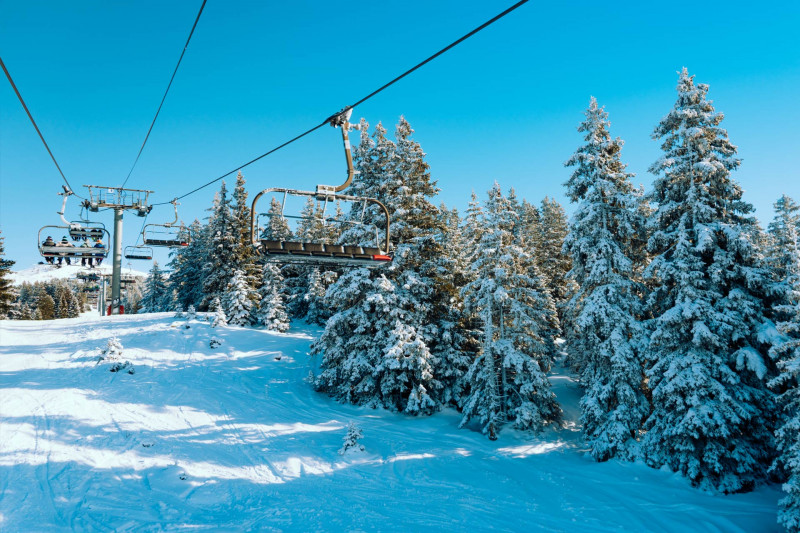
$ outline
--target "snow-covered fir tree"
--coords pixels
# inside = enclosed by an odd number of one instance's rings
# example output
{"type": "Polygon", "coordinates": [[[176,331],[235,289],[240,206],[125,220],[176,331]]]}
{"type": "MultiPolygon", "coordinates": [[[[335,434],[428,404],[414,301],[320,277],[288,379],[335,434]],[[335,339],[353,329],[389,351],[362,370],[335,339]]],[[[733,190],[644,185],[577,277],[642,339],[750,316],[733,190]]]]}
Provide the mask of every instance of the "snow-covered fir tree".
{"type": "Polygon", "coordinates": [[[296,237],[299,241],[316,243],[325,241],[326,234],[325,227],[325,222],[322,210],[312,198],[308,198],[305,203],[303,208],[300,213],[301,218],[298,224],[296,232],[296,237]]]}
{"type": "MultiPolygon", "coordinates": [[[[412,414],[427,414],[452,401],[451,383],[457,373],[460,337],[453,324],[450,298],[458,293],[447,278],[451,275],[442,261],[440,216],[429,198],[437,191],[419,145],[409,138],[412,130],[402,118],[398,128],[398,140],[403,146],[401,150],[385,136],[386,131],[379,123],[371,139],[363,127],[361,133],[361,143],[354,151],[354,163],[360,173],[353,185],[357,195],[376,198],[386,205],[392,220],[392,239],[396,246],[393,264],[378,270],[356,269],[345,273],[326,291],[326,302],[335,314],[327,321],[325,332],[312,347],[312,353],[322,355],[322,371],[315,381],[316,388],[342,401],[387,408],[412,414]]],[[[344,232],[340,241],[350,244],[374,245],[374,232],[357,226],[344,232]]],[[[383,230],[386,222],[377,211],[368,207],[366,221],[383,230]]],[[[360,216],[360,206],[352,211],[351,217],[360,216]]]]}
{"type": "Polygon", "coordinates": [[[248,326],[252,324],[255,316],[254,308],[257,306],[252,302],[258,298],[258,294],[252,289],[247,280],[247,276],[243,270],[236,270],[226,289],[222,304],[226,315],[228,324],[238,326],[248,326]]]}
{"type": "Polygon", "coordinates": [[[800,244],[800,207],[788,195],[782,195],[774,204],[775,216],[768,226],[768,235],[769,243],[766,247],[767,262],[773,279],[770,293],[773,298],[772,307],[772,318],[777,321],[784,321],[794,313],[794,308],[800,301],[795,296],[794,290],[790,281],[800,275],[798,263],[798,248],[800,244]]]}
{"type": "Polygon", "coordinates": [[[160,312],[169,310],[169,303],[171,299],[171,294],[157,261],[154,261],[152,267],[147,276],[141,302],[141,307],[140,312],[145,312],[149,313],[156,312],[160,312]]]}
{"type": "Polygon", "coordinates": [[[485,205],[485,227],[472,267],[475,277],[463,290],[466,309],[480,319],[482,326],[481,350],[466,374],[470,390],[462,405],[463,414],[462,427],[473,419],[480,422],[484,433],[492,440],[496,439],[502,427],[510,421],[516,429],[540,431],[545,425],[560,420],[560,408],[546,376],[554,361],[556,352],[555,339],[558,332],[557,318],[553,302],[539,274],[535,259],[530,253],[527,243],[514,238],[513,230],[518,216],[496,182],[485,205]]]}
{"type": "Polygon", "coordinates": [[[564,241],[568,232],[568,220],[564,208],[554,199],[546,197],[542,200],[539,212],[539,223],[541,234],[537,250],[537,260],[538,266],[557,308],[561,319],[563,305],[567,302],[576,289],[574,283],[567,275],[571,268],[571,258],[563,249],[564,241]]]}
{"type": "Polygon", "coordinates": [[[214,297],[211,301],[209,305],[209,309],[212,313],[211,320],[211,327],[214,328],[219,326],[223,326],[227,325],[227,318],[221,301],[219,297],[214,297]]]}
{"type": "Polygon", "coordinates": [[[647,247],[653,258],[645,272],[652,289],[647,302],[653,320],[645,357],[651,365],[647,372],[652,393],[652,413],[646,422],[642,446],[648,464],[681,472],[697,486],[728,492],[748,490],[764,476],[773,456],[774,398],[765,385],[771,366],[757,333],[765,320],[761,294],[768,282],[761,257],[751,240],[755,226],[751,205],[742,200],[742,190],[729,174],[741,164],[725,130],[720,127],[723,117],[706,98],[708,85],[696,84],[685,68],[679,75],[677,103],[655,128],[653,138],[662,140],[663,155],[649,168],[657,177],[648,199],[656,206],[648,222],[650,236],[647,247]]]}
{"type": "Polygon", "coordinates": [[[334,283],[337,277],[337,273],[333,271],[322,271],[318,268],[314,267],[310,271],[308,283],[308,288],[304,297],[307,309],[305,319],[308,323],[320,325],[324,325],[331,314],[329,307],[325,304],[325,295],[328,287],[334,283]]]}
{"type": "Polygon", "coordinates": [[[231,279],[236,268],[238,248],[240,244],[240,235],[234,220],[226,187],[223,180],[209,224],[210,239],[207,260],[203,267],[203,287],[204,297],[201,309],[207,306],[215,298],[223,299],[226,288],[231,279]]]}
{"type": "MultiPolygon", "coordinates": [[[[234,202],[232,208],[233,220],[235,232],[238,236],[238,244],[234,250],[235,262],[235,268],[242,271],[250,296],[253,312],[257,309],[258,298],[257,289],[260,283],[261,274],[256,251],[252,244],[251,235],[251,211],[247,201],[248,195],[245,188],[245,179],[240,171],[237,175],[236,184],[233,194],[234,202]]],[[[250,320],[255,323],[255,315],[250,320]]]]}
{"type": "Polygon", "coordinates": [[[800,208],[790,197],[783,195],[774,205],[776,214],[768,229],[770,241],[768,260],[773,277],[773,316],[777,321],[777,326],[780,336],[770,351],[770,355],[777,363],[779,374],[769,385],[778,393],[781,409],[780,426],[776,432],[778,456],[773,467],[774,471],[786,478],[782,489],[788,494],[780,501],[779,522],[789,531],[800,532],[800,237],[798,233],[800,229],[800,208]]]}
{"type": "Polygon", "coordinates": [[[287,331],[290,326],[289,318],[285,308],[285,303],[284,296],[282,292],[283,284],[283,278],[280,269],[275,265],[271,263],[267,263],[263,265],[262,281],[259,290],[260,301],[259,302],[257,315],[257,322],[265,326],[269,330],[281,332],[287,331]]]}
{"type": "MultiPolygon", "coordinates": [[[[774,468],[786,474],[787,479],[783,486],[786,496],[780,501],[779,522],[789,531],[795,532],[800,531],[800,306],[795,305],[791,316],[777,325],[784,338],[781,343],[773,348],[771,354],[778,362],[779,375],[769,383],[774,389],[782,391],[779,398],[782,409],[781,424],[776,433],[779,455],[774,468]]],[[[796,275],[789,280],[793,288],[792,295],[795,301],[800,301],[800,275],[796,275]]]]}
{"type": "Polygon", "coordinates": [[[649,411],[644,384],[644,362],[642,358],[641,285],[635,279],[633,243],[644,230],[638,207],[641,199],[631,183],[631,175],[619,158],[623,140],[610,136],[607,112],[592,98],[578,131],[584,133],[585,142],[565,164],[576,169],[566,183],[568,198],[578,204],[563,249],[571,256],[572,268],[568,276],[577,284],[578,290],[564,307],[566,346],[570,364],[579,373],[585,391],[580,403],[583,431],[593,457],[601,462],[616,456],[628,459],[635,458],[643,422],[649,411]]]}
{"type": "Polygon", "coordinates": [[[284,241],[292,239],[293,235],[287,219],[282,214],[282,205],[274,196],[270,200],[270,206],[267,213],[268,219],[266,226],[262,232],[261,238],[264,239],[284,241]]]}
{"type": "Polygon", "coordinates": [[[13,303],[16,299],[15,290],[10,280],[6,276],[11,272],[11,268],[16,262],[5,259],[4,240],[0,231],[0,319],[7,317],[13,303]]]}
{"type": "Polygon", "coordinates": [[[170,288],[176,292],[176,302],[182,309],[192,305],[199,308],[204,298],[203,287],[205,278],[204,267],[208,259],[210,242],[210,234],[208,226],[202,225],[198,220],[194,220],[187,228],[190,242],[188,246],[175,248],[170,253],[171,259],[167,266],[172,270],[169,280],[170,288]]]}

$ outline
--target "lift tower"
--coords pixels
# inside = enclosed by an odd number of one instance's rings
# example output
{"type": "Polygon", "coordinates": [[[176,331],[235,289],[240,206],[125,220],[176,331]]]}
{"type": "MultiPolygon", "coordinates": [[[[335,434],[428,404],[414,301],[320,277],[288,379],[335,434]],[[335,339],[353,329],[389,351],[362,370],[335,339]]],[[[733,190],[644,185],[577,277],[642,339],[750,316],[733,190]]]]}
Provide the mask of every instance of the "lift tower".
{"type": "Polygon", "coordinates": [[[89,189],[89,198],[83,202],[83,206],[90,211],[95,212],[107,208],[114,209],[113,256],[111,298],[111,314],[119,314],[121,299],[120,283],[121,277],[122,243],[122,229],[123,211],[132,210],[138,216],[143,217],[147,215],[153,207],[148,204],[148,195],[154,191],[133,189],[127,189],[119,187],[104,187],[93,185],[83,185],[89,189]]]}

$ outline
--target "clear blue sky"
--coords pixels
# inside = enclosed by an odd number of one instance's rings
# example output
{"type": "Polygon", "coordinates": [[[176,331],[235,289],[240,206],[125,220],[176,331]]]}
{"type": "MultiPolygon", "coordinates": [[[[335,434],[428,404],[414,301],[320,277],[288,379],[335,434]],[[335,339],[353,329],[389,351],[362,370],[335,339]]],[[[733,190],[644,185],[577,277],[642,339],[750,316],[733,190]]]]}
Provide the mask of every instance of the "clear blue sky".
{"type": "MultiPolygon", "coordinates": [[[[656,7],[649,2],[530,2],[356,109],[372,126],[380,120],[392,132],[400,114],[409,119],[442,191],[439,200],[463,210],[473,189],[483,195],[495,180],[537,204],[547,194],[566,204],[562,185],[571,172],[562,165],[583,140],[575,130],[593,94],[610,114],[612,134],[625,140],[622,157],[646,189],[653,181],[646,168],[659,156],[659,143],[649,138],[655,124],[675,104],[677,73],[684,66],[706,84],[744,164],[735,175],[764,225],[772,218],[772,204],[782,192],[800,200],[800,112],[797,102],[800,91],[800,2],[665,2],[656,7]]],[[[512,4],[512,0],[501,1],[279,2],[209,0],[160,116],[128,186],[156,190],[153,201],[166,201],[226,172],[311,127],[344,106],[355,101],[512,4]]],[[[85,195],[84,184],[121,185],[133,162],[199,9],[201,1],[0,1],[0,53],[76,193],[85,195]]],[[[0,78],[0,223],[8,255],[21,269],[39,261],[35,237],[40,226],[58,223],[60,177],[6,80],[0,78]]],[[[338,133],[327,127],[243,170],[251,193],[273,185],[312,189],[318,183],[339,183],[345,172],[338,133]]],[[[183,200],[181,215],[187,222],[204,216],[218,184],[183,200]]],[[[142,220],[128,213],[125,218],[124,242],[133,245],[142,220]]],[[[170,206],[154,209],[149,221],[171,220],[170,206]]],[[[68,215],[77,218],[77,202],[72,203],[68,215]]],[[[110,213],[98,218],[111,226],[110,213]]]]}

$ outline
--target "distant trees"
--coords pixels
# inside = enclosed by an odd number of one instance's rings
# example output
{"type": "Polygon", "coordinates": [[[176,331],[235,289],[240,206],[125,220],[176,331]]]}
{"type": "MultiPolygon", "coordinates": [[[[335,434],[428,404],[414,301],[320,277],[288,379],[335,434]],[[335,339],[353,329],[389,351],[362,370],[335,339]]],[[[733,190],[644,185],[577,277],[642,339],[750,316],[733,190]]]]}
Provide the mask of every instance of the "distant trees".
{"type": "Polygon", "coordinates": [[[5,259],[4,239],[0,230],[0,319],[6,318],[12,308],[12,304],[16,298],[15,291],[11,282],[7,277],[10,272],[11,267],[16,263],[11,260],[5,259]]]}
{"type": "Polygon", "coordinates": [[[163,275],[156,260],[154,262],[145,281],[144,291],[140,303],[140,312],[159,312],[168,311],[171,298],[168,284],[163,275]]]}

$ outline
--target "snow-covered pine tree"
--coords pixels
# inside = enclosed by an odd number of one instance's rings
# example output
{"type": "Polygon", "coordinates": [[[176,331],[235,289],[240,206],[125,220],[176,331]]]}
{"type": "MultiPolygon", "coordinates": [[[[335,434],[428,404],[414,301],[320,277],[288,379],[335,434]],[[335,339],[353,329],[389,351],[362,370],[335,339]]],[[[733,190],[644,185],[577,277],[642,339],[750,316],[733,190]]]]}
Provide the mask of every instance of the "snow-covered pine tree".
{"type": "Polygon", "coordinates": [[[657,177],[648,199],[657,206],[647,223],[651,234],[647,245],[653,260],[644,272],[652,288],[646,304],[653,320],[644,359],[651,363],[647,373],[652,394],[652,413],[646,422],[642,446],[647,462],[656,468],[665,466],[688,477],[695,485],[728,493],[747,490],[763,478],[774,454],[772,434],[776,412],[774,398],[765,385],[770,364],[756,335],[765,320],[761,294],[768,280],[760,263],[764,262],[751,241],[755,220],[749,215],[753,207],[742,199],[742,190],[729,174],[741,164],[725,130],[718,126],[724,118],[706,98],[708,85],[696,83],[684,68],[678,82],[678,99],[672,111],[662,119],[652,137],[662,140],[663,155],[649,168],[657,177]]]}
{"type": "Polygon", "coordinates": [[[221,301],[219,297],[214,297],[211,301],[209,305],[209,309],[212,314],[210,327],[214,328],[219,326],[223,326],[227,325],[227,318],[221,301]]]}
{"type": "Polygon", "coordinates": [[[4,245],[4,239],[0,230],[0,319],[7,317],[13,303],[16,299],[16,294],[13,285],[7,275],[11,272],[11,268],[16,262],[4,258],[5,254],[4,245]]]}
{"type": "MultiPolygon", "coordinates": [[[[351,194],[355,196],[376,198],[385,204],[392,220],[392,229],[394,229],[394,210],[397,199],[392,197],[392,193],[401,185],[396,172],[397,165],[396,144],[386,137],[386,130],[379,121],[371,138],[367,131],[368,124],[362,118],[360,144],[353,151],[353,163],[359,173],[351,186],[351,194]]],[[[370,203],[364,211],[362,204],[352,205],[348,220],[361,222],[363,217],[364,224],[351,225],[343,231],[339,241],[352,245],[375,246],[375,227],[381,235],[385,232],[385,219],[378,207],[370,203]]],[[[394,230],[391,239],[396,242],[394,230]]]]}
{"type": "Polygon", "coordinates": [[[170,253],[171,259],[167,266],[173,271],[169,278],[169,286],[177,295],[176,302],[182,309],[192,305],[198,308],[203,301],[203,295],[204,274],[203,267],[207,262],[209,253],[210,235],[209,228],[195,219],[187,228],[190,238],[189,246],[175,248],[170,253]]]}
{"type": "Polygon", "coordinates": [[[257,299],[258,295],[250,286],[247,281],[247,276],[243,270],[236,270],[226,289],[225,298],[223,302],[223,308],[226,314],[228,324],[238,326],[250,326],[253,322],[252,320],[255,315],[254,310],[255,305],[252,300],[257,299]]]}
{"type": "Polygon", "coordinates": [[[395,243],[410,243],[420,236],[420,230],[432,231],[437,225],[438,211],[430,201],[439,191],[436,181],[432,179],[429,166],[425,159],[425,154],[417,141],[411,138],[414,132],[409,123],[401,116],[395,130],[396,141],[394,179],[389,179],[383,183],[385,189],[383,196],[389,204],[393,204],[389,209],[393,218],[392,235],[395,243]]]}
{"type": "Polygon", "coordinates": [[[215,298],[223,299],[226,287],[232,278],[237,262],[236,256],[240,237],[232,213],[225,183],[223,180],[213,214],[209,223],[210,239],[210,245],[207,260],[203,267],[204,282],[203,286],[204,298],[200,308],[206,307],[215,298]]]}
{"type": "Polygon", "coordinates": [[[248,195],[245,188],[245,179],[240,171],[237,175],[236,184],[233,194],[234,202],[232,208],[233,222],[238,239],[238,245],[234,248],[235,268],[242,271],[251,296],[252,308],[256,310],[258,301],[256,291],[260,282],[260,270],[255,249],[252,244],[250,232],[251,232],[250,208],[247,201],[248,195]]]}
{"type": "Polygon", "coordinates": [[[797,232],[800,228],[800,208],[789,196],[783,195],[774,205],[776,214],[768,229],[770,241],[768,261],[773,278],[772,295],[774,301],[772,311],[780,336],[770,350],[770,357],[776,361],[780,374],[769,383],[773,390],[780,394],[779,399],[781,408],[780,426],[776,432],[778,455],[773,466],[774,471],[786,477],[783,489],[787,494],[780,502],[779,521],[789,531],[800,532],[800,237],[797,232]]]}
{"type": "Polygon", "coordinates": [[[282,205],[274,196],[270,200],[270,206],[268,210],[268,221],[266,226],[262,232],[261,239],[279,240],[283,241],[292,239],[293,235],[287,220],[282,214],[282,205]]]}
{"type": "MultiPolygon", "coordinates": [[[[355,149],[355,164],[360,173],[354,187],[358,195],[376,198],[385,204],[392,217],[393,240],[402,239],[404,244],[396,246],[394,264],[379,270],[356,269],[346,273],[326,292],[326,301],[335,314],[327,321],[325,332],[312,347],[312,354],[322,354],[322,371],[315,381],[316,388],[340,400],[358,404],[384,407],[413,414],[431,414],[448,400],[445,365],[450,365],[449,355],[457,351],[458,336],[436,327],[450,321],[449,315],[442,312],[449,282],[445,281],[448,273],[438,258],[442,231],[436,207],[428,199],[436,190],[419,146],[409,138],[411,131],[402,119],[397,129],[404,145],[399,157],[397,146],[385,136],[385,130],[379,123],[373,135],[374,142],[362,128],[361,145],[355,149]]],[[[359,227],[345,231],[341,242],[367,244],[374,243],[374,231],[361,232],[359,227]]],[[[376,211],[368,210],[366,220],[383,229],[384,224],[376,211]]]]}
{"type": "MultiPolygon", "coordinates": [[[[793,314],[778,324],[779,331],[784,335],[783,342],[773,347],[770,355],[776,359],[780,374],[769,384],[776,390],[782,391],[779,398],[782,409],[781,425],[776,432],[777,444],[779,455],[774,466],[776,470],[784,472],[788,478],[782,487],[786,495],[780,502],[779,521],[788,531],[796,532],[800,530],[800,306],[796,304],[793,308],[793,314]]],[[[796,274],[788,280],[792,288],[792,296],[795,301],[800,301],[800,275],[796,274]]]]}
{"type": "Polygon", "coordinates": [[[303,242],[324,242],[325,238],[325,225],[321,208],[317,206],[316,202],[312,198],[308,198],[305,203],[300,215],[301,219],[297,226],[296,235],[297,239],[303,242]]]}
{"type": "Polygon", "coordinates": [[[523,234],[530,245],[533,252],[536,257],[541,253],[542,245],[542,238],[541,217],[538,208],[523,198],[523,199],[517,210],[518,214],[518,222],[515,228],[514,234],[523,234]]]}
{"type": "Polygon", "coordinates": [[[330,310],[324,301],[327,289],[335,280],[337,276],[335,272],[331,271],[327,271],[321,272],[319,268],[313,267],[310,271],[308,283],[308,288],[304,297],[307,311],[306,312],[305,319],[308,323],[320,325],[324,325],[331,314],[330,310]]]}
{"type": "Polygon", "coordinates": [[[593,457],[600,462],[615,457],[634,459],[644,420],[650,411],[644,388],[644,363],[641,349],[643,330],[641,322],[642,285],[635,280],[634,243],[644,230],[644,222],[639,213],[640,199],[630,180],[635,175],[628,173],[619,156],[624,141],[610,136],[608,115],[592,96],[585,119],[578,128],[586,141],[564,165],[576,168],[566,183],[568,198],[578,204],[563,249],[572,257],[572,268],[568,275],[577,285],[577,291],[565,305],[564,314],[566,345],[570,366],[579,372],[584,389],[581,405],[583,431],[593,457]]]}
{"type": "Polygon", "coordinates": [[[774,204],[775,216],[768,226],[769,245],[766,250],[767,262],[774,282],[770,291],[774,301],[772,307],[772,318],[778,322],[786,320],[794,314],[794,307],[800,303],[799,299],[793,297],[794,291],[790,281],[800,275],[800,266],[798,262],[800,239],[800,207],[788,195],[782,195],[774,204]]]}
{"type": "MultiPolygon", "coordinates": [[[[310,294],[311,288],[309,284],[316,267],[297,265],[287,265],[283,270],[285,284],[282,290],[286,292],[287,310],[292,316],[300,318],[307,317],[309,313],[309,304],[314,299],[314,295],[310,294]]],[[[308,198],[300,214],[301,218],[295,232],[295,238],[300,241],[317,243],[326,242],[336,243],[336,238],[329,240],[329,229],[325,224],[322,209],[312,198],[308,198]]]]}
{"type": "Polygon", "coordinates": [[[503,195],[499,185],[495,182],[486,204],[485,227],[473,264],[474,278],[463,290],[466,309],[481,319],[483,328],[481,352],[471,365],[467,376],[471,388],[462,406],[463,414],[462,427],[472,419],[477,419],[490,439],[495,440],[503,425],[510,421],[516,429],[539,431],[547,424],[560,420],[560,410],[546,376],[553,363],[556,352],[555,337],[558,333],[558,324],[553,303],[538,272],[535,259],[528,251],[527,242],[515,240],[513,232],[517,214],[503,195]]]}
{"type": "Polygon", "coordinates": [[[152,267],[147,276],[143,293],[140,312],[144,312],[149,313],[167,311],[168,309],[167,305],[170,297],[170,291],[157,261],[154,261],[152,267]]]}
{"type": "Polygon", "coordinates": [[[558,310],[561,319],[563,305],[567,302],[576,289],[574,283],[567,275],[571,268],[571,257],[563,251],[563,244],[569,229],[567,217],[563,206],[554,199],[546,197],[542,200],[539,215],[541,235],[537,257],[538,266],[558,310]]]}
{"type": "Polygon", "coordinates": [[[289,318],[286,312],[284,297],[282,292],[283,282],[283,278],[280,269],[275,265],[271,263],[266,263],[263,267],[262,281],[259,290],[260,300],[257,315],[258,323],[263,325],[269,330],[281,332],[287,331],[290,326],[289,318]]]}

